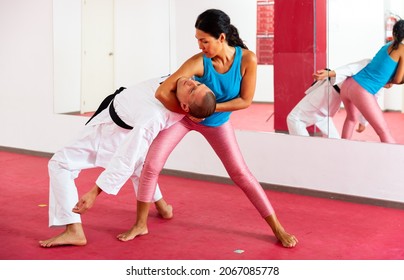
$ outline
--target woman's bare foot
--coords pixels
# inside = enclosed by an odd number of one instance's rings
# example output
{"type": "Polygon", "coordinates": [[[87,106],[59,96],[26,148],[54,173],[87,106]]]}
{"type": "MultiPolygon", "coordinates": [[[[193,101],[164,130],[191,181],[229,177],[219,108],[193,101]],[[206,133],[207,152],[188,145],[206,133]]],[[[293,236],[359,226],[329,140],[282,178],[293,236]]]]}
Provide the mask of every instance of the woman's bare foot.
{"type": "Polygon", "coordinates": [[[283,246],[287,248],[291,248],[296,246],[298,242],[297,238],[293,235],[288,233],[282,228],[283,229],[279,229],[275,232],[274,233],[277,238],[282,244],[283,246]]]}
{"type": "Polygon", "coordinates": [[[157,210],[160,216],[165,219],[172,219],[173,215],[173,209],[172,205],[167,204],[167,202],[163,199],[161,199],[157,201],[156,200],[155,205],[157,210]]]}
{"type": "MultiPolygon", "coordinates": [[[[143,202],[138,200],[137,203],[137,211],[136,222],[133,227],[129,230],[125,232],[118,235],[117,238],[121,241],[128,241],[134,239],[135,237],[148,234],[147,222],[150,205],[151,203],[147,202],[143,202]]],[[[157,205],[161,206],[166,205],[165,201],[162,199],[156,202],[156,207],[157,205]]]]}
{"type": "Polygon", "coordinates": [[[67,225],[65,231],[64,231],[60,234],[52,238],[43,241],[39,241],[40,246],[46,248],[68,245],[77,246],[83,246],[87,244],[87,241],[81,224],[80,223],[78,224],[71,224],[67,225]]]}
{"type": "Polygon", "coordinates": [[[148,234],[148,231],[147,226],[142,226],[134,225],[131,229],[125,232],[118,235],[117,238],[118,239],[121,241],[129,241],[135,238],[135,237],[144,235],[148,234]]]}
{"type": "Polygon", "coordinates": [[[274,212],[273,214],[265,218],[266,221],[270,226],[277,239],[281,242],[284,247],[291,248],[296,246],[298,242],[297,238],[293,235],[285,231],[283,227],[280,223],[275,214],[274,212]]]}

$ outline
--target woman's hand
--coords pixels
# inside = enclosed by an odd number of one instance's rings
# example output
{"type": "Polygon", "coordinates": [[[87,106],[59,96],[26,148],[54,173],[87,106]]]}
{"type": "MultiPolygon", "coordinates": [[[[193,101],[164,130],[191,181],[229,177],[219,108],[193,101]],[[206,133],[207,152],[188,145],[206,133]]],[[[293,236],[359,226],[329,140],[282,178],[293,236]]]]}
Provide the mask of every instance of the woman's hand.
{"type": "Polygon", "coordinates": [[[194,117],[189,114],[187,114],[186,117],[193,121],[193,122],[198,123],[203,121],[204,120],[206,119],[204,118],[198,118],[194,117]]]}

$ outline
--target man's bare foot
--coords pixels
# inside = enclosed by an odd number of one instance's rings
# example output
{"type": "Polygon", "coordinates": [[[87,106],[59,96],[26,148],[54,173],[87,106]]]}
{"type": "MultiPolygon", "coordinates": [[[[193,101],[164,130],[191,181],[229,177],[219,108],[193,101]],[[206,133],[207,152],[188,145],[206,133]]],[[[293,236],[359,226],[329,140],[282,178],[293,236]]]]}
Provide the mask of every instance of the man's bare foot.
{"type": "Polygon", "coordinates": [[[157,210],[160,216],[165,219],[172,219],[173,217],[173,209],[172,205],[167,204],[167,202],[163,199],[161,199],[157,201],[156,200],[155,205],[157,210]]]}
{"type": "Polygon", "coordinates": [[[291,248],[296,246],[298,242],[297,238],[293,235],[286,232],[283,227],[280,223],[275,214],[276,213],[274,213],[269,216],[265,218],[266,221],[270,226],[277,239],[281,242],[283,246],[287,248],[291,248]]]}
{"type": "Polygon", "coordinates": [[[358,128],[355,130],[359,133],[363,132],[366,128],[366,126],[360,123],[359,122],[358,128]]]}
{"type": "Polygon", "coordinates": [[[135,237],[144,235],[148,234],[148,230],[147,226],[142,226],[134,225],[131,229],[125,232],[118,235],[117,238],[118,239],[121,241],[129,241],[135,238],[135,237]]]}
{"type": "Polygon", "coordinates": [[[43,241],[39,241],[40,246],[46,248],[68,245],[77,246],[83,246],[87,244],[87,241],[81,224],[69,224],[71,225],[67,225],[65,231],[64,231],[60,234],[52,238],[43,241]]]}

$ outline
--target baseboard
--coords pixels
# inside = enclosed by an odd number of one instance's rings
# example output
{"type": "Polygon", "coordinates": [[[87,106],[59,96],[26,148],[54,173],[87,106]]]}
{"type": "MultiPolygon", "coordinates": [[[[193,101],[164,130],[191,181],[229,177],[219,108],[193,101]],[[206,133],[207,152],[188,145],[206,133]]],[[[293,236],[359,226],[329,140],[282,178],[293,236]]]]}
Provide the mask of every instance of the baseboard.
{"type": "Polygon", "coordinates": [[[29,155],[43,157],[47,158],[51,158],[53,155],[53,153],[44,152],[28,150],[24,149],[8,147],[0,146],[0,150],[13,153],[29,155]]]}

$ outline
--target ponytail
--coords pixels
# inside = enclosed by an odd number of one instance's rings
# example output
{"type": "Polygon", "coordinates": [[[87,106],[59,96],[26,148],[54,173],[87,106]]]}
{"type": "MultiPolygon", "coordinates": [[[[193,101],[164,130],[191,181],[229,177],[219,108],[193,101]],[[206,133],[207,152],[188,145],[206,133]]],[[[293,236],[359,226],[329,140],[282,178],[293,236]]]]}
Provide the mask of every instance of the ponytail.
{"type": "Polygon", "coordinates": [[[248,48],[244,43],[242,39],[241,39],[239,35],[238,30],[234,25],[230,24],[229,28],[229,32],[226,37],[229,45],[233,47],[238,46],[242,47],[240,48],[248,49],[248,48]]]}
{"type": "Polygon", "coordinates": [[[230,18],[227,14],[220,10],[216,9],[209,9],[199,15],[197,19],[195,24],[195,28],[209,34],[215,38],[218,39],[223,32],[226,36],[226,40],[231,47],[239,46],[245,49],[248,49],[239,35],[238,31],[236,27],[230,23],[230,18]]]}
{"type": "Polygon", "coordinates": [[[401,19],[395,23],[393,27],[393,36],[394,40],[392,44],[392,49],[394,50],[398,49],[400,43],[402,43],[404,39],[404,20],[401,19]]]}

